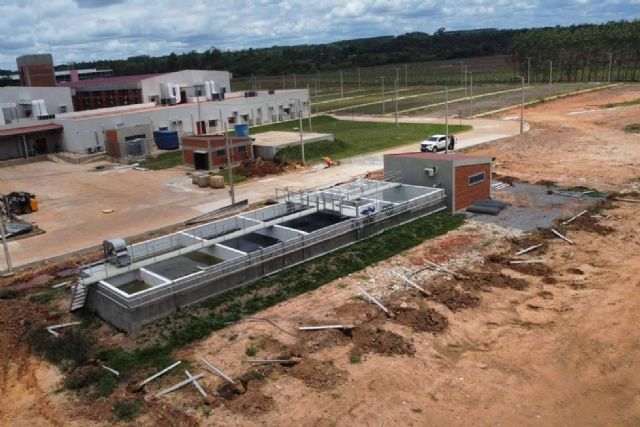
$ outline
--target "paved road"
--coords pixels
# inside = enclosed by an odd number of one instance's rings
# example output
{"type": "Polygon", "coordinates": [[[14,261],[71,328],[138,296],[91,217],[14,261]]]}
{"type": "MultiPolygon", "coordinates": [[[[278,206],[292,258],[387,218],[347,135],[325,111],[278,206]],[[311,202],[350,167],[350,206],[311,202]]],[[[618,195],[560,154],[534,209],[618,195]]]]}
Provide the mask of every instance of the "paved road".
{"type": "MultiPolygon", "coordinates": [[[[40,197],[41,212],[25,216],[26,220],[36,222],[47,233],[10,242],[13,264],[21,265],[100,244],[106,238],[135,235],[156,228],[180,222],[227,205],[230,201],[227,190],[200,189],[193,186],[184,169],[142,172],[129,169],[122,169],[99,172],[92,171],[95,165],[72,165],[64,163],[40,162],[14,167],[0,168],[0,193],[20,190],[33,192],[40,197]],[[105,209],[113,209],[112,214],[101,213],[105,209]]],[[[252,203],[274,197],[276,188],[292,187],[303,188],[324,187],[365,175],[368,171],[382,169],[384,153],[417,151],[416,143],[375,153],[344,159],[338,167],[326,169],[320,164],[284,174],[247,182],[236,186],[236,200],[247,199],[252,203]]],[[[519,133],[519,122],[482,119],[461,121],[473,126],[473,130],[459,135],[459,149],[519,133]]],[[[438,119],[416,118],[401,118],[400,122],[441,123],[438,119]]],[[[355,120],[374,121],[393,121],[393,118],[368,117],[356,117],[355,120]]]]}

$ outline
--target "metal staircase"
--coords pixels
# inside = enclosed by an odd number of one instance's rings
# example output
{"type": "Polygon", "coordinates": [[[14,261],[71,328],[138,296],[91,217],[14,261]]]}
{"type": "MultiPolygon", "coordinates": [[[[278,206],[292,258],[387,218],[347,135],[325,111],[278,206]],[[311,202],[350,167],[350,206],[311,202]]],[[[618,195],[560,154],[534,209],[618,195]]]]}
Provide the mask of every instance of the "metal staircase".
{"type": "Polygon", "coordinates": [[[74,311],[83,308],[85,304],[88,292],[89,285],[85,285],[82,281],[78,281],[73,288],[71,303],[70,307],[70,311],[74,311]]]}

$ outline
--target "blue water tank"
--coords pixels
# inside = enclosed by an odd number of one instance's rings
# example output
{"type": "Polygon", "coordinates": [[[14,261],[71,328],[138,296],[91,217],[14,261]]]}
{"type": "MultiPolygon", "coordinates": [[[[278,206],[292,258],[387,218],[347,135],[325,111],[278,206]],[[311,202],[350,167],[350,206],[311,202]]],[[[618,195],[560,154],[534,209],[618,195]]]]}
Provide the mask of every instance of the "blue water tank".
{"type": "Polygon", "coordinates": [[[247,124],[236,124],[234,127],[235,132],[236,136],[243,137],[248,137],[249,135],[249,125],[247,124]]]}
{"type": "Polygon", "coordinates": [[[179,139],[177,131],[168,130],[153,131],[154,141],[158,149],[165,150],[175,150],[179,149],[179,139]]]}

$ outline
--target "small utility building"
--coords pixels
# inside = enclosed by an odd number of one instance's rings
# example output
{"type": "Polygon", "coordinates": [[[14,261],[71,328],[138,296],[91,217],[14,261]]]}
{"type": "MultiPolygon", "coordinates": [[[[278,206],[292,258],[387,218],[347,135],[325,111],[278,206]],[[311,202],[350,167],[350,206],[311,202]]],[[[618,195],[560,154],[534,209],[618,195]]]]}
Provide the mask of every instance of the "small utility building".
{"type": "Polygon", "coordinates": [[[453,213],[466,208],[478,200],[490,198],[492,157],[469,156],[455,153],[448,154],[417,152],[408,153],[390,154],[384,156],[384,172],[386,176],[399,176],[403,184],[443,188],[447,197],[447,207],[449,212],[453,213]]]}
{"type": "MultiPolygon", "coordinates": [[[[217,135],[206,135],[182,136],[182,151],[184,164],[198,170],[204,170],[217,169],[227,165],[227,153],[224,135],[215,134],[217,135]]],[[[251,160],[254,158],[252,145],[253,141],[251,137],[229,136],[229,148],[232,165],[247,160],[251,160]]]]}

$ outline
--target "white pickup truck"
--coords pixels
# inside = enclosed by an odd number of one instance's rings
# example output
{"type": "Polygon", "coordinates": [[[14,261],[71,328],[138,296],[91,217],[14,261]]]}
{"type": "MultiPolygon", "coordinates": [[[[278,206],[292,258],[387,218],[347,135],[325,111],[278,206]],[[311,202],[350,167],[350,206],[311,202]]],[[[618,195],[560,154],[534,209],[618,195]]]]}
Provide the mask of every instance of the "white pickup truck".
{"type": "MultiPolygon", "coordinates": [[[[420,143],[420,152],[435,152],[445,150],[447,147],[447,137],[444,135],[433,135],[420,143]]],[[[457,137],[453,135],[449,135],[448,150],[454,150],[457,143],[457,137]]]]}

